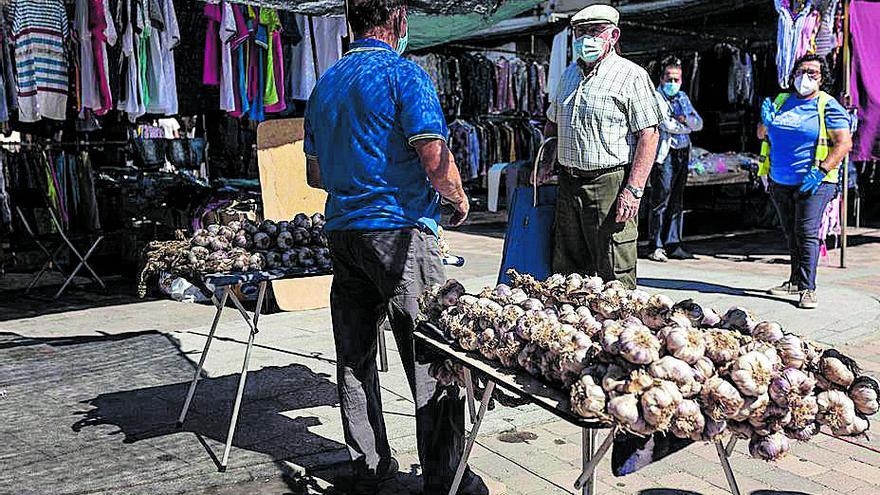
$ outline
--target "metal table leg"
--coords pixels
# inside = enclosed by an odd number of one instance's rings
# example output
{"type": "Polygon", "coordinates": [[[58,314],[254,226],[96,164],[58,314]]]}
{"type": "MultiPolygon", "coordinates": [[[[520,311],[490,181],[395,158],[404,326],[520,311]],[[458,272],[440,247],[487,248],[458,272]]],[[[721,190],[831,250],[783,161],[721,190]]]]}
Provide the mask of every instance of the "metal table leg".
{"type": "Polygon", "coordinates": [[[377,327],[377,339],[379,358],[379,372],[388,372],[389,370],[388,359],[384,326],[385,326],[384,321],[388,320],[382,320],[377,327]]]}
{"type": "Polygon", "coordinates": [[[480,408],[473,426],[471,430],[467,435],[465,446],[463,453],[457,468],[456,473],[449,491],[449,495],[456,495],[464,474],[473,445],[475,443],[483,417],[484,417],[495,386],[495,382],[489,381],[482,396],[480,408]]]}
{"type": "Polygon", "coordinates": [[[476,420],[476,410],[474,388],[473,378],[469,368],[464,368],[463,372],[465,383],[466,393],[466,397],[470,419],[473,424],[476,420]]]}
{"type": "Polygon", "coordinates": [[[259,290],[254,315],[252,323],[240,303],[233,293],[232,297],[233,303],[244,314],[250,330],[239,382],[227,436],[226,444],[219,471],[225,472],[227,467],[228,459],[231,448],[239,413],[248,371],[249,361],[255,336],[258,331],[258,322],[261,311],[268,282],[264,281],[259,284],[259,290]]]}
{"type": "MultiPolygon", "coordinates": [[[[729,462],[729,456],[728,452],[723,444],[720,440],[716,440],[715,443],[716,450],[730,488],[732,495],[741,495],[733,472],[729,462]]],[[[736,444],[734,440],[729,444],[731,447],[732,452],[732,446],[736,444]]]]}
{"type": "Polygon", "coordinates": [[[222,313],[228,298],[230,289],[226,288],[222,288],[223,294],[220,301],[217,300],[216,295],[212,295],[212,301],[217,308],[214,319],[198,364],[195,371],[194,376],[189,388],[185,402],[177,423],[178,428],[182,427],[184,422],[198,383],[211,343],[222,313]]]}
{"type": "Polygon", "coordinates": [[[582,495],[595,495],[595,474],[597,466],[605,456],[612,445],[616,433],[616,429],[611,429],[603,442],[598,449],[595,449],[597,429],[582,428],[583,455],[583,471],[579,478],[575,481],[574,485],[575,489],[581,490],[582,495]]]}

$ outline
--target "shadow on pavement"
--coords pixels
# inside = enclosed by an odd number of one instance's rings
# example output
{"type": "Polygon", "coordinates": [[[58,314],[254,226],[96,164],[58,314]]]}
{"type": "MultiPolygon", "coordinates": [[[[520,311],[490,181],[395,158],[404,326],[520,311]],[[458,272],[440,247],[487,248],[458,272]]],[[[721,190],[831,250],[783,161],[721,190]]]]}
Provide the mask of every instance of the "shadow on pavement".
{"type": "Polygon", "coordinates": [[[657,289],[668,290],[680,290],[693,291],[710,294],[722,294],[743,297],[748,297],[788,303],[794,305],[798,304],[796,300],[773,296],[758,290],[733,287],[691,280],[662,279],[646,278],[639,278],[637,283],[641,286],[657,289]]]}
{"type": "MultiPolygon", "coordinates": [[[[698,492],[684,490],[670,489],[662,488],[660,489],[652,489],[642,490],[638,492],[638,495],[702,495],[698,492]]],[[[749,495],[811,495],[803,492],[769,490],[758,490],[753,492],[749,495]]]]}
{"type": "MultiPolygon", "coordinates": [[[[238,374],[201,379],[183,429],[175,428],[194,371],[193,356],[183,355],[176,339],[153,330],[115,335],[54,338],[32,338],[0,331],[0,388],[4,394],[0,404],[0,466],[0,486],[16,486],[20,493],[77,493],[93,491],[115,493],[207,493],[209,487],[235,484],[260,473],[283,474],[290,493],[340,493],[315,488],[328,483],[346,486],[348,452],[324,426],[339,414],[336,387],[327,374],[317,373],[300,364],[254,370],[249,373],[227,473],[217,473],[217,458],[222,456],[233,403],[238,384],[238,374]]],[[[243,349],[229,358],[240,364],[243,349]]],[[[414,484],[415,476],[403,474],[401,478],[414,484]]]]}

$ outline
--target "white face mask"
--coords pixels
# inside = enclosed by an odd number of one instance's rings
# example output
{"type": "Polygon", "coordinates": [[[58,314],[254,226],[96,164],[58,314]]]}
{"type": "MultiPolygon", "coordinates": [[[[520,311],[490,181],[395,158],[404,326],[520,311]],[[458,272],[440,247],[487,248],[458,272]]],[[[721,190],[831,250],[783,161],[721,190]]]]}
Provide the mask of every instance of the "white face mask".
{"type": "Polygon", "coordinates": [[[794,82],[794,88],[797,92],[802,97],[811,95],[819,90],[819,82],[804,74],[797,76],[794,82]]]}

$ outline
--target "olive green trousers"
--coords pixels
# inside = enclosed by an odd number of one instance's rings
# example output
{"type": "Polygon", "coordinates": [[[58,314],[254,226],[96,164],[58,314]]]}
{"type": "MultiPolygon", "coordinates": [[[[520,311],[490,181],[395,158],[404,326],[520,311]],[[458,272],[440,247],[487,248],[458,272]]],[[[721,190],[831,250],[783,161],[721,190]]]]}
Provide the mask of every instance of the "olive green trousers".
{"type": "Polygon", "coordinates": [[[624,187],[627,174],[625,167],[591,173],[579,173],[577,177],[565,170],[560,173],[555,218],[555,240],[553,258],[553,272],[563,274],[578,273],[592,276],[597,275],[606,281],[618,280],[630,289],[636,289],[636,279],[638,220],[634,218],[624,223],[616,223],[617,198],[624,187]]]}

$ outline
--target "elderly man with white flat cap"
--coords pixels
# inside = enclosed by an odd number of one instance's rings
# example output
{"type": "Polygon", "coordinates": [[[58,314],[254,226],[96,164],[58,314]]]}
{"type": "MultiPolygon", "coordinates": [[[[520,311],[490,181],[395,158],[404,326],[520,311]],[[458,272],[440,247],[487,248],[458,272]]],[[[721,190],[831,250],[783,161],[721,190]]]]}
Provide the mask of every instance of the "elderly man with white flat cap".
{"type": "Polygon", "coordinates": [[[636,284],[637,240],[638,234],[637,217],[644,187],[656,155],[662,111],[655,97],[653,85],[645,69],[617,54],[616,46],[620,37],[619,12],[611,6],[598,4],[581,9],[570,21],[574,32],[573,51],[576,60],[565,71],[549,106],[547,134],[558,136],[558,160],[561,166],[557,203],[553,268],[556,273],[579,273],[599,276],[606,280],[618,280],[633,290],[636,284]]]}

